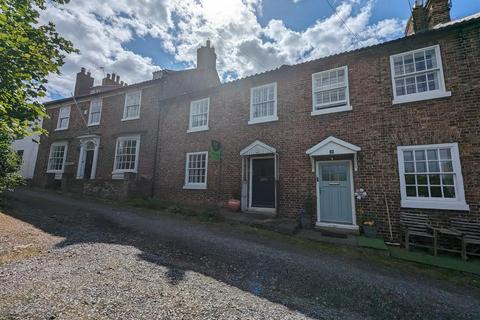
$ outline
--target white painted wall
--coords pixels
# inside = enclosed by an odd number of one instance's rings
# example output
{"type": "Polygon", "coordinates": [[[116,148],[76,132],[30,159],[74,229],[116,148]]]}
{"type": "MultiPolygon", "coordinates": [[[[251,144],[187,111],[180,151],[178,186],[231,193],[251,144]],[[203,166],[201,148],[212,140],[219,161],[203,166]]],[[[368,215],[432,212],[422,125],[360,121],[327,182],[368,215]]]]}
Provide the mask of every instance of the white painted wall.
{"type": "Polygon", "coordinates": [[[21,169],[21,174],[25,179],[29,179],[33,178],[37,156],[40,139],[39,134],[34,134],[36,135],[29,136],[19,140],[15,140],[12,145],[12,148],[17,151],[23,150],[22,164],[21,169]]]}

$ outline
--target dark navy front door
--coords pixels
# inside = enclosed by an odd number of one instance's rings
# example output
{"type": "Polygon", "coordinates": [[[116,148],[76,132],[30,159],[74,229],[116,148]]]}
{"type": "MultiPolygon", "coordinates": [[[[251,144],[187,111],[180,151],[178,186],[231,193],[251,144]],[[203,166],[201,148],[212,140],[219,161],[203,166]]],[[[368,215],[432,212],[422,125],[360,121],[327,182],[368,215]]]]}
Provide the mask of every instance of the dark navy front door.
{"type": "Polygon", "coordinates": [[[252,163],[251,164],[252,173],[251,180],[251,207],[264,208],[275,208],[275,167],[273,158],[260,158],[258,159],[251,159],[252,163]]]}
{"type": "Polygon", "coordinates": [[[317,172],[318,180],[317,186],[319,197],[319,208],[320,222],[329,223],[352,224],[352,194],[350,172],[350,161],[342,161],[340,162],[318,162],[317,172]]]}

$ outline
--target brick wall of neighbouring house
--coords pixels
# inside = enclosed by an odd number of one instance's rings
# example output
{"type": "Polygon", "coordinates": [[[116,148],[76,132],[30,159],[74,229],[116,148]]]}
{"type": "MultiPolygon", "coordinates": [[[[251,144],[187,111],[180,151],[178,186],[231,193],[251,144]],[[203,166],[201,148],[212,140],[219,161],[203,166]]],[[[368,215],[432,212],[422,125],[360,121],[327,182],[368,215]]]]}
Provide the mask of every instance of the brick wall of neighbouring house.
{"type": "Polygon", "coordinates": [[[479,24],[475,23],[454,29],[438,31],[406,38],[401,41],[334,56],[250,77],[212,89],[161,102],[158,160],[158,173],[155,180],[155,195],[160,198],[208,205],[223,203],[233,195],[240,195],[241,179],[241,162],[240,151],[257,139],[277,149],[279,158],[278,215],[294,218],[304,205],[308,192],[315,193],[315,175],[305,151],[331,135],[363,148],[358,154],[358,171],[354,173],[354,187],[366,189],[368,198],[356,202],[357,220],[361,220],[365,212],[374,213],[384,222],[382,232],[387,233],[386,201],[390,210],[394,233],[398,235],[400,204],[400,188],[396,146],[407,145],[458,142],[467,203],[470,205],[470,212],[404,209],[408,211],[428,212],[438,224],[452,216],[466,214],[474,220],[480,220],[480,58],[479,24]],[[389,55],[440,44],[446,88],[453,95],[447,98],[392,105],[392,86],[389,55]],[[312,73],[338,67],[348,65],[350,100],[353,107],[352,111],[315,116],[311,116],[312,106],[312,73]],[[185,156],[186,152],[209,151],[211,139],[222,143],[222,162],[208,160],[208,190],[183,190],[185,175],[185,156]],[[248,126],[250,102],[250,87],[277,82],[278,121],[248,126]],[[187,133],[190,101],[210,97],[209,131],[187,133]]]}
{"type": "Polygon", "coordinates": [[[111,190],[116,190],[117,186],[122,184],[112,180],[116,142],[117,137],[135,134],[140,136],[140,141],[138,173],[128,178],[137,182],[139,188],[130,188],[129,196],[149,196],[151,188],[154,169],[156,137],[159,112],[159,100],[187,92],[218,85],[218,76],[215,70],[192,70],[169,74],[160,79],[138,86],[131,86],[109,92],[105,92],[91,96],[77,98],[77,105],[71,101],[63,103],[58,103],[47,106],[47,112],[49,117],[44,120],[42,127],[50,133],[41,138],[34,178],[34,185],[45,187],[61,185],[53,182],[52,174],[46,174],[50,147],[53,142],[68,141],[68,147],[64,177],[68,180],[67,189],[88,194],[92,193],[89,189],[96,190],[98,197],[111,197],[111,190]],[[96,180],[86,183],[76,180],[80,150],[80,137],[86,135],[97,135],[100,139],[96,175],[96,180]],[[122,121],[125,98],[125,92],[142,90],[141,98],[140,119],[122,121]],[[90,102],[94,98],[102,98],[102,111],[100,125],[88,127],[86,124],[90,102]],[[60,107],[70,105],[71,109],[69,126],[67,130],[55,131],[60,107]],[[142,190],[141,195],[135,190],[142,190]]]}

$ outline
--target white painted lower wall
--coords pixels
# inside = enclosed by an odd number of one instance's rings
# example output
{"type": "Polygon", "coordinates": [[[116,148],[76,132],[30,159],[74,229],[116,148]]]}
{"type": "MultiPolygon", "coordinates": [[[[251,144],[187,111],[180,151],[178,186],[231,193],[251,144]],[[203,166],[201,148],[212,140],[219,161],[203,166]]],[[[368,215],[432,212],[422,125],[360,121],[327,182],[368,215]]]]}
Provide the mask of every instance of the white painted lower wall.
{"type": "Polygon", "coordinates": [[[39,144],[39,135],[33,135],[19,140],[15,140],[12,145],[12,148],[17,152],[21,150],[23,151],[21,170],[21,174],[25,179],[29,179],[33,178],[37,156],[39,144]]]}

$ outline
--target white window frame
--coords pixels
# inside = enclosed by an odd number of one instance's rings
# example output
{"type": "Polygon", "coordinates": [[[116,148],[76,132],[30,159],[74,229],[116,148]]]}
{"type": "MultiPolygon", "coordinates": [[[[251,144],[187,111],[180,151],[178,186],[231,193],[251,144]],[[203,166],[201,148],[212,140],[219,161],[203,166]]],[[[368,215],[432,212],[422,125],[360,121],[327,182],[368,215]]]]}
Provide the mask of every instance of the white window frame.
{"type": "Polygon", "coordinates": [[[311,116],[340,112],[349,111],[353,109],[350,103],[349,86],[348,65],[340,67],[331,69],[318,72],[312,74],[312,109],[311,116]],[[345,98],[345,105],[336,106],[328,107],[328,106],[317,110],[316,108],[317,106],[315,96],[316,92],[315,91],[315,78],[320,75],[326,73],[333,71],[341,70],[342,69],[344,70],[345,78],[346,89],[345,98]]]}
{"type": "Polygon", "coordinates": [[[185,170],[184,189],[207,189],[208,169],[208,151],[204,151],[200,152],[196,152],[186,153],[185,170]],[[205,154],[205,182],[203,183],[189,183],[188,181],[189,159],[190,155],[198,155],[201,154],[205,154]]]}
{"type": "Polygon", "coordinates": [[[135,173],[137,173],[138,169],[139,158],[140,142],[140,135],[131,135],[127,136],[122,136],[117,138],[116,141],[115,151],[114,158],[114,164],[112,173],[114,174],[130,172],[135,173]],[[136,145],[135,162],[134,169],[116,169],[117,165],[117,157],[118,147],[120,142],[126,140],[136,140],[136,145]]]}
{"type": "Polygon", "coordinates": [[[64,141],[62,142],[53,142],[50,147],[49,155],[47,163],[47,173],[62,173],[64,172],[67,155],[68,147],[68,143],[64,141]],[[62,167],[63,168],[59,170],[55,169],[50,169],[50,160],[51,160],[54,147],[58,147],[56,146],[63,146],[65,147],[64,152],[62,167]]]}
{"type": "Polygon", "coordinates": [[[277,82],[272,82],[274,83],[269,83],[264,85],[253,87],[250,90],[250,119],[248,122],[249,125],[252,124],[262,123],[276,121],[278,120],[277,111],[277,105],[278,101],[277,92],[277,82]],[[265,117],[260,117],[254,118],[253,101],[253,94],[255,90],[261,89],[266,87],[270,87],[271,86],[275,87],[274,88],[274,111],[273,115],[265,117]]]}
{"type": "Polygon", "coordinates": [[[209,129],[209,122],[210,102],[210,98],[209,97],[201,99],[191,101],[190,105],[189,122],[189,128],[187,131],[187,133],[210,130],[209,129]],[[194,104],[197,103],[205,101],[206,99],[207,103],[207,118],[206,125],[202,126],[193,127],[193,115],[192,113],[194,104]]]}
{"type": "Polygon", "coordinates": [[[57,126],[55,130],[56,131],[67,130],[69,126],[69,123],[71,111],[71,106],[63,106],[59,108],[59,110],[57,122],[57,126]],[[61,119],[68,119],[67,121],[67,125],[64,127],[60,127],[61,121],[61,119]],[[61,117],[62,113],[62,110],[67,110],[68,108],[68,116],[61,117]]]}
{"type": "Polygon", "coordinates": [[[97,99],[94,99],[90,101],[90,104],[88,118],[88,126],[90,126],[99,125],[101,120],[102,108],[103,102],[101,98],[97,99]],[[99,102],[99,106],[100,108],[98,114],[99,112],[99,117],[98,122],[93,122],[92,119],[92,107],[94,102],[99,102]]]}
{"type": "MultiPolygon", "coordinates": [[[[447,97],[451,96],[451,92],[446,90],[444,78],[443,65],[439,45],[433,45],[435,46],[426,47],[404,52],[390,56],[390,62],[391,76],[393,96],[394,98],[391,104],[398,104],[410,102],[434,99],[439,98],[447,97]],[[438,70],[438,79],[439,89],[435,90],[418,93],[402,95],[403,96],[397,96],[395,80],[394,58],[399,56],[403,56],[409,54],[415,55],[416,52],[424,51],[434,49],[436,57],[437,65],[438,65],[436,69],[430,69],[433,70],[438,70]]],[[[413,76],[416,73],[412,73],[413,76]]],[[[422,73],[426,71],[425,69],[422,73]]]]}
{"type": "Polygon", "coordinates": [[[459,153],[458,143],[446,143],[442,144],[417,145],[407,146],[397,146],[397,153],[399,169],[401,198],[401,207],[408,208],[435,209],[444,210],[453,210],[468,211],[469,207],[465,200],[464,188],[459,153]],[[451,154],[455,183],[455,194],[456,198],[434,198],[432,197],[423,199],[418,197],[408,197],[406,193],[405,170],[404,166],[403,151],[416,150],[436,149],[437,148],[448,148],[451,150],[451,154]]]}
{"type": "Polygon", "coordinates": [[[125,96],[124,107],[122,121],[125,121],[139,119],[140,117],[141,110],[142,92],[141,90],[136,90],[138,91],[131,91],[126,93],[125,96]],[[128,98],[127,100],[128,95],[133,94],[137,94],[135,93],[139,93],[138,111],[138,115],[133,117],[128,117],[127,119],[127,104],[128,98]]]}

